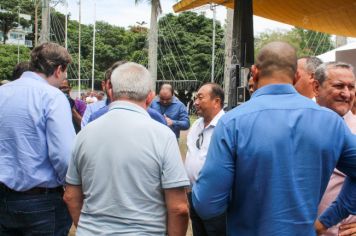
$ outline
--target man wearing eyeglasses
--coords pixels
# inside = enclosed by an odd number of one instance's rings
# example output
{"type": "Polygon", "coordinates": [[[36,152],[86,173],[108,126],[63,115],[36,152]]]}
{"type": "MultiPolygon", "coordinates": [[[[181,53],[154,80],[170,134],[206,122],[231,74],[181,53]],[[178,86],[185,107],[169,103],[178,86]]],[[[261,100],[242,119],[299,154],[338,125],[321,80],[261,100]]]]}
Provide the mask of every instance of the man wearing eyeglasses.
{"type": "MultiPolygon", "coordinates": [[[[223,109],[224,95],[224,91],[218,84],[212,83],[206,83],[198,91],[194,104],[196,108],[197,114],[201,117],[197,120],[196,120],[189,131],[187,138],[187,143],[188,149],[185,163],[185,167],[192,187],[195,183],[201,169],[204,164],[213,130],[221,116],[225,115],[223,109]]],[[[208,221],[204,221],[198,216],[193,207],[191,200],[191,192],[189,192],[188,197],[190,204],[190,215],[192,223],[193,233],[194,236],[210,236],[214,235],[221,236],[225,235],[225,221],[226,221],[224,212],[223,214],[208,221]]]]}

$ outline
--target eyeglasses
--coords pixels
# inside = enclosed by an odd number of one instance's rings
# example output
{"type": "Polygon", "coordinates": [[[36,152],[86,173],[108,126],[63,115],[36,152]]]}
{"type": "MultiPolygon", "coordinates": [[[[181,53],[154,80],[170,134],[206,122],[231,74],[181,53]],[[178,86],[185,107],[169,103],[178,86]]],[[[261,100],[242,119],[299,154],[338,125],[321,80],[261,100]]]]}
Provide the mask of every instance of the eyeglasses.
{"type": "Polygon", "coordinates": [[[196,141],[196,147],[200,150],[202,146],[204,140],[204,136],[202,131],[198,136],[198,139],[196,141]]]}

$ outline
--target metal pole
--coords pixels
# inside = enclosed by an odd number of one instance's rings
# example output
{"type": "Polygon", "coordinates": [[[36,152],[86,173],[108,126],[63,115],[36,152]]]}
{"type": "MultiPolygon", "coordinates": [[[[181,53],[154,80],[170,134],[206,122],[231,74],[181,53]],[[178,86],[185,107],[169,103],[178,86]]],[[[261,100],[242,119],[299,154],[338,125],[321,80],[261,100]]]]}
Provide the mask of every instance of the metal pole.
{"type": "Polygon", "coordinates": [[[80,71],[81,65],[81,33],[81,0],[79,0],[79,21],[78,38],[78,92],[80,97],[81,91],[81,69],[80,71]]]}
{"type": "Polygon", "coordinates": [[[40,2],[37,3],[37,0],[35,0],[35,20],[34,18],[35,23],[34,21],[35,27],[35,41],[34,39],[35,47],[36,47],[38,43],[38,6],[40,2]]]}
{"type": "Polygon", "coordinates": [[[17,41],[17,63],[19,63],[20,59],[19,60],[20,54],[19,39],[20,33],[20,29],[19,31],[20,27],[20,7],[18,10],[18,25],[17,30],[18,28],[17,41]]]}
{"type": "Polygon", "coordinates": [[[68,1],[66,0],[65,3],[65,48],[68,49],[68,1]]]}
{"type": "Polygon", "coordinates": [[[95,69],[94,71],[95,63],[95,41],[96,37],[95,39],[96,33],[96,1],[94,0],[94,16],[93,33],[93,46],[92,51],[93,49],[92,55],[93,53],[92,58],[92,84],[91,89],[93,92],[94,88],[94,75],[95,69]]]}
{"type": "Polygon", "coordinates": [[[213,12],[213,27],[212,44],[212,62],[211,79],[212,84],[214,82],[214,78],[215,62],[215,39],[216,23],[216,5],[211,5],[210,8],[213,12]]]}

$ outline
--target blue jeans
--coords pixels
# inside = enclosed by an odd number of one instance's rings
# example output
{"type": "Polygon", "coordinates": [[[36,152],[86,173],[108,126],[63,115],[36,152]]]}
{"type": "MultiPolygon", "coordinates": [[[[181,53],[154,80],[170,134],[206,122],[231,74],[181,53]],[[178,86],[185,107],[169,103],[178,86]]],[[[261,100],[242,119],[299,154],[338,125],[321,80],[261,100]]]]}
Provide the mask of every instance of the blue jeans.
{"type": "Polygon", "coordinates": [[[224,212],[223,214],[208,220],[204,220],[200,218],[198,214],[196,213],[194,208],[192,202],[191,192],[188,193],[189,208],[192,225],[193,236],[225,236],[226,234],[226,215],[224,212]]]}
{"type": "Polygon", "coordinates": [[[34,194],[27,194],[15,192],[8,192],[0,189],[0,236],[67,236],[72,223],[68,210],[62,198],[63,193],[57,192],[34,194]]]}

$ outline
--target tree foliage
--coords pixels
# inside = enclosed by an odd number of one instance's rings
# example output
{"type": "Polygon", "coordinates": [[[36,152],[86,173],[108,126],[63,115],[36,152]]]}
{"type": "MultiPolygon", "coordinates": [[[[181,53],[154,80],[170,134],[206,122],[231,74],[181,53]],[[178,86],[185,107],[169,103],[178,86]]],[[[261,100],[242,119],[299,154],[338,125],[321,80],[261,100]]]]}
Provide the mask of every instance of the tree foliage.
{"type": "MultiPolygon", "coordinates": [[[[188,12],[176,16],[172,14],[168,14],[159,20],[158,56],[158,80],[192,80],[196,79],[203,82],[210,80],[210,68],[206,65],[211,65],[212,20],[196,13],[188,12]]],[[[96,22],[96,29],[95,60],[95,79],[103,79],[103,72],[115,62],[120,60],[133,61],[147,66],[148,62],[148,29],[141,26],[132,26],[127,29],[118,26],[114,26],[104,22],[96,22]]],[[[81,25],[81,69],[82,78],[87,79],[91,78],[92,43],[93,25],[81,25]]],[[[77,54],[78,50],[78,22],[69,20],[68,33],[69,50],[73,57],[73,62],[69,69],[69,78],[76,78],[78,58],[77,54]]],[[[216,29],[216,55],[222,58],[223,52],[223,31],[219,23],[216,29]]],[[[51,38],[64,46],[64,33],[59,30],[53,30],[51,38]]],[[[64,26],[64,18],[58,13],[51,16],[57,19],[52,20],[52,24],[60,24],[64,26]]],[[[216,69],[216,77],[222,78],[223,74],[223,70],[216,69]]],[[[62,27],[53,25],[52,29],[61,29],[62,27]]]]}
{"type": "Polygon", "coordinates": [[[257,55],[258,51],[266,44],[273,41],[285,41],[291,44],[297,49],[297,53],[299,57],[304,56],[312,56],[319,55],[330,50],[334,48],[333,43],[331,39],[331,35],[327,34],[299,28],[296,27],[291,30],[287,31],[269,31],[261,33],[255,38],[255,55],[257,55]]]}
{"type": "Polygon", "coordinates": [[[32,2],[29,0],[12,0],[10,1],[5,1],[1,3],[1,7],[4,11],[0,11],[0,28],[3,35],[3,44],[5,44],[7,39],[7,35],[10,30],[20,25],[23,27],[27,27],[32,23],[22,17],[19,17],[19,13],[27,13],[31,11],[32,9],[32,2]]]}
{"type": "MultiPolygon", "coordinates": [[[[0,44],[0,80],[11,80],[12,76],[12,72],[17,62],[18,49],[17,46],[11,45],[6,45],[0,44]]],[[[20,46],[19,61],[28,61],[29,59],[30,49],[26,47],[22,46],[20,46]]]]}

